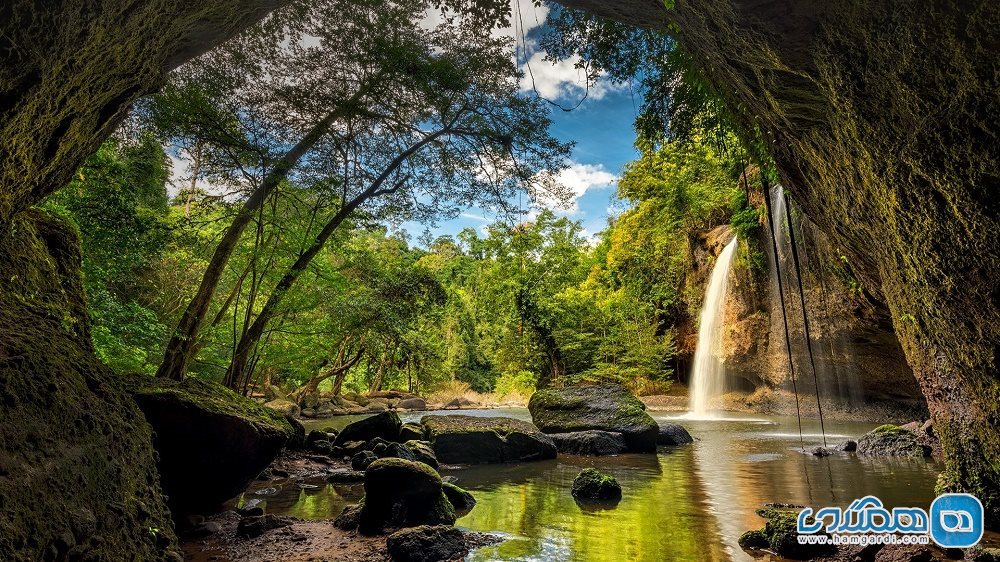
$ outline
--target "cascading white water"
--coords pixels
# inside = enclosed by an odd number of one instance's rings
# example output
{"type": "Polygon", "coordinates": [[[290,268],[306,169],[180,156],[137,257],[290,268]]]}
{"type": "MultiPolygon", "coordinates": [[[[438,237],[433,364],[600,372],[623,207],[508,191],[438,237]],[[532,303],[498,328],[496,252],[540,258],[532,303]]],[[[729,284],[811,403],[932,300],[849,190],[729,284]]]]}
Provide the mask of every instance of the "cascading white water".
{"type": "MultiPolygon", "coordinates": [[[[828,286],[836,283],[826,265],[838,258],[820,253],[821,247],[830,244],[816,244],[815,236],[823,236],[807,218],[799,213],[789,213],[783,187],[775,184],[770,191],[772,221],[778,256],[770,260],[772,312],[780,309],[779,299],[785,297],[792,350],[799,376],[809,375],[805,349],[801,304],[797,296],[797,288],[800,281],[792,260],[790,229],[795,228],[799,253],[807,260],[803,263],[802,280],[811,314],[810,321],[814,348],[816,352],[815,361],[821,394],[853,406],[863,404],[864,396],[855,358],[855,350],[850,340],[838,332],[839,317],[833,312],[835,308],[827,299],[824,283],[828,286]],[[787,293],[783,295],[777,282],[776,265],[780,265],[787,293]],[[822,341],[817,341],[816,336],[822,336],[822,341]],[[789,224],[790,215],[794,224],[789,224]]],[[[780,313],[772,313],[771,342],[779,346],[775,352],[781,365],[787,365],[780,313]]]]}
{"type": "Polygon", "coordinates": [[[703,417],[709,414],[709,401],[716,396],[722,394],[725,389],[725,371],[722,359],[722,330],[724,319],[729,274],[737,245],[735,236],[718,256],[709,281],[700,317],[699,330],[690,387],[690,409],[693,417],[703,417]]]}

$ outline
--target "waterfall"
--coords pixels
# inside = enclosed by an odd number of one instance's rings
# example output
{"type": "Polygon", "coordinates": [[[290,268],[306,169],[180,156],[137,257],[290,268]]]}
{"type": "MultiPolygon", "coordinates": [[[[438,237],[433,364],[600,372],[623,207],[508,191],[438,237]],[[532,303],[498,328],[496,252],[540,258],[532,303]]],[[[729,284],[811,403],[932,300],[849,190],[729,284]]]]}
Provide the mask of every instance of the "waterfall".
{"type": "Polygon", "coordinates": [[[725,372],[722,356],[722,330],[724,319],[729,273],[737,245],[735,236],[718,256],[708,284],[699,322],[699,330],[690,388],[690,408],[693,415],[697,417],[707,416],[709,401],[725,391],[725,372]]]}
{"type": "MultiPolygon", "coordinates": [[[[838,257],[824,254],[821,248],[830,246],[825,240],[823,235],[808,218],[789,205],[781,185],[773,185],[770,192],[772,220],[778,255],[771,260],[770,268],[772,311],[779,310],[778,299],[785,298],[788,312],[788,322],[797,371],[808,376],[808,364],[803,365],[805,349],[801,305],[795,292],[800,281],[804,287],[813,335],[813,345],[816,351],[816,366],[822,395],[841,401],[848,405],[859,405],[864,401],[858,372],[855,367],[853,344],[840,333],[842,319],[835,313],[836,303],[829,302],[830,287],[836,282],[827,265],[838,257]],[[789,228],[795,228],[797,250],[804,260],[801,281],[792,263],[789,228]],[[780,264],[786,285],[785,290],[793,292],[784,294],[778,286],[775,268],[776,263],[780,264]],[[793,224],[789,224],[789,215],[793,224]]],[[[772,314],[771,340],[777,345],[780,341],[781,347],[777,356],[784,357],[784,338],[777,336],[781,329],[780,317],[772,314]]]]}

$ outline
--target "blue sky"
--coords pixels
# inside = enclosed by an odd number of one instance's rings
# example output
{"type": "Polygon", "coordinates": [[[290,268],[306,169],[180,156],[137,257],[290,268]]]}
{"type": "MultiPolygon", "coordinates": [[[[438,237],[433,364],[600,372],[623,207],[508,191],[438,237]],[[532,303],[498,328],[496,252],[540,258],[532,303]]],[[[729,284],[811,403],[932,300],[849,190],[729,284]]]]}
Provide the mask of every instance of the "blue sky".
{"type": "MultiPolygon", "coordinates": [[[[568,113],[554,107],[552,134],[562,141],[574,141],[571,168],[559,178],[578,195],[570,208],[549,207],[558,213],[580,221],[588,235],[596,234],[606,227],[609,207],[616,204],[615,184],[624,164],[639,156],[633,145],[635,137],[633,126],[635,112],[631,95],[626,88],[609,91],[599,98],[589,97],[575,110],[568,113]]],[[[440,222],[434,227],[410,222],[401,225],[410,235],[411,242],[417,243],[417,239],[427,229],[433,237],[444,235],[455,235],[467,226],[478,230],[496,220],[495,213],[474,208],[465,210],[458,218],[440,222]]],[[[559,100],[564,105],[577,103],[583,91],[559,100]]],[[[619,202],[614,212],[620,212],[621,206],[619,202]]]]}
{"type": "MultiPolygon", "coordinates": [[[[558,140],[576,142],[568,169],[558,177],[575,195],[572,206],[564,209],[541,203],[559,213],[581,222],[587,235],[594,235],[606,227],[610,206],[616,203],[615,184],[624,164],[636,158],[638,154],[633,145],[635,137],[633,122],[641,99],[637,92],[634,97],[627,86],[617,86],[599,80],[579,106],[569,112],[552,106],[553,125],[551,131],[558,140]]],[[[516,37],[517,59],[525,76],[521,86],[526,95],[540,95],[565,107],[575,107],[587,91],[585,78],[574,66],[574,59],[555,64],[543,60],[545,53],[537,48],[536,39],[543,30],[547,7],[533,7],[531,0],[511,0],[515,17],[514,28],[498,31],[516,37]],[[522,33],[518,21],[524,21],[524,43],[520,39],[522,33]],[[518,9],[523,16],[517,19],[518,9]]],[[[455,235],[467,226],[479,230],[496,220],[496,214],[482,209],[467,209],[458,217],[433,226],[410,222],[400,225],[409,235],[414,244],[426,230],[434,237],[442,235],[455,235]]],[[[621,210],[620,202],[614,212],[621,210]]]]}

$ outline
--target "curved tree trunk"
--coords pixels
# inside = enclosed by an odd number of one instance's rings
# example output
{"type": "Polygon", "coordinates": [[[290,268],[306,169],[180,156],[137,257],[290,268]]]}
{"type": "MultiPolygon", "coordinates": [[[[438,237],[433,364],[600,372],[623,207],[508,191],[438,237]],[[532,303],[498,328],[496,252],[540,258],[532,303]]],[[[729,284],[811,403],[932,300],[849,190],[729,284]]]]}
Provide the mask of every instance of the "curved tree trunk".
{"type": "Polygon", "coordinates": [[[333,363],[323,367],[304,385],[292,395],[291,400],[296,403],[300,403],[306,396],[317,393],[319,384],[331,377],[335,378],[333,395],[338,397],[344,379],[349,371],[362,359],[365,350],[363,344],[359,344],[352,356],[350,350],[352,339],[349,335],[339,343],[337,357],[333,363]]]}
{"type": "Polygon", "coordinates": [[[261,205],[286,177],[302,156],[316,144],[327,132],[330,126],[340,115],[340,111],[334,110],[313,126],[308,133],[281,158],[243,204],[239,212],[227,228],[215,250],[196,293],[182,315],[167,345],[163,361],[158,370],[157,376],[180,380],[184,377],[197,345],[198,334],[225,269],[243,233],[252,220],[261,205]]]}
{"type": "Polygon", "coordinates": [[[361,205],[370,199],[393,193],[403,186],[406,178],[401,179],[388,188],[382,188],[390,177],[411,156],[449,131],[445,128],[429,134],[400,153],[365,190],[349,201],[345,202],[317,235],[310,246],[301,254],[278,282],[268,298],[263,308],[246,331],[242,334],[223,383],[230,388],[239,389],[250,376],[249,359],[253,350],[263,335],[267,325],[277,314],[281,303],[314,258],[320,252],[337,228],[361,205]]]}

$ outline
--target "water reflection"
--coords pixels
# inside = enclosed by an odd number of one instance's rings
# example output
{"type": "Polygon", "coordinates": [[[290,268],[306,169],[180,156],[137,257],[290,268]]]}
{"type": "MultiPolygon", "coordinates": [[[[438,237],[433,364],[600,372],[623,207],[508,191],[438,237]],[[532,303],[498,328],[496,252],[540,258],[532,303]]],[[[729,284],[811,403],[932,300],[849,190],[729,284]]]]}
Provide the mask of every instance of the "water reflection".
{"type": "MultiPolygon", "coordinates": [[[[938,464],[924,459],[875,459],[842,454],[819,458],[802,452],[795,420],[762,416],[746,417],[730,414],[725,419],[681,421],[697,440],[693,445],[660,451],[658,455],[627,455],[599,458],[562,456],[557,460],[517,465],[493,465],[443,470],[474,494],[479,504],[457,524],[472,530],[505,533],[511,540],[470,554],[469,560],[650,561],[696,561],[751,560],[735,542],[743,531],[763,524],[753,511],[767,501],[817,506],[847,505],[854,499],[869,494],[878,495],[887,506],[930,506],[938,464]],[[573,479],[582,468],[591,466],[613,474],[623,486],[623,498],[615,508],[598,509],[577,505],[570,493],[573,479]]],[[[294,482],[260,484],[280,488],[270,496],[245,495],[236,502],[263,497],[268,512],[307,518],[331,518],[362,496],[361,486],[332,485],[318,481],[318,488],[302,490],[294,482]]],[[[856,438],[872,428],[872,424],[826,422],[830,445],[847,437],[856,438]]],[[[803,421],[803,441],[806,448],[822,444],[817,422],[803,421]]],[[[529,420],[526,410],[461,411],[471,415],[507,415],[529,420]]],[[[348,420],[338,418],[310,423],[314,427],[346,424],[348,420]]],[[[404,415],[405,420],[419,420],[422,412],[404,415]]],[[[664,421],[678,416],[653,414],[664,421]]]]}

